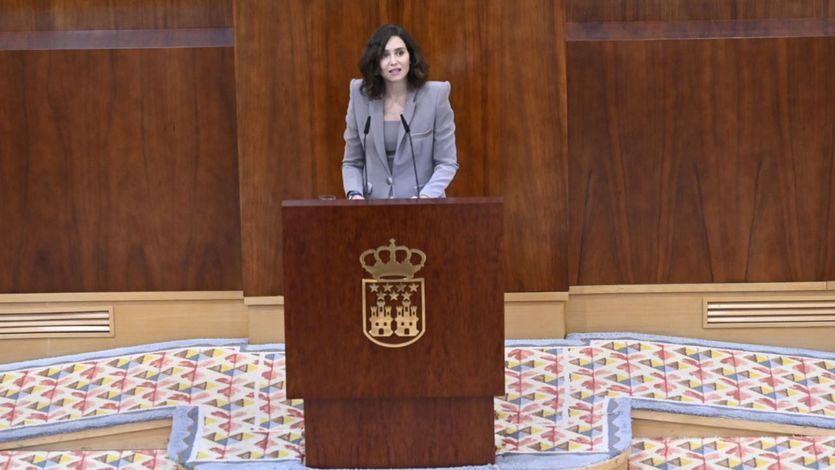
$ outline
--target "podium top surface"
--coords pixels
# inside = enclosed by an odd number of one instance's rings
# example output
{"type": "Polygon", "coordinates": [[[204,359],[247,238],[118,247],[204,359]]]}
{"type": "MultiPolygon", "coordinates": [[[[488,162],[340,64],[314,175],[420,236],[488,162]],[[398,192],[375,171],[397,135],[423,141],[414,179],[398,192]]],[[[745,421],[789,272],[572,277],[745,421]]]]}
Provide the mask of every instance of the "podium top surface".
{"type": "Polygon", "coordinates": [[[410,199],[376,199],[358,200],[336,199],[316,199],[286,200],[282,202],[282,207],[339,207],[362,206],[382,206],[405,205],[445,205],[468,204],[491,204],[502,203],[503,199],[499,197],[468,197],[464,198],[432,198],[410,199]]]}

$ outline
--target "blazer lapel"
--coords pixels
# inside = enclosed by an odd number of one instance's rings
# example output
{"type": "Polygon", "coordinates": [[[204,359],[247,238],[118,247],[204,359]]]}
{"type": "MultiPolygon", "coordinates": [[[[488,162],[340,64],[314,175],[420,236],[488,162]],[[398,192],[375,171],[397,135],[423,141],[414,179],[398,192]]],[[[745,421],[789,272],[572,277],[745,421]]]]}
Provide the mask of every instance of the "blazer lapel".
{"type": "MultiPolygon", "coordinates": [[[[414,114],[416,102],[416,90],[410,90],[407,96],[406,101],[404,107],[404,112],[403,114],[406,121],[411,127],[411,125],[414,114]]],[[[403,141],[406,134],[402,124],[399,126],[398,141],[397,139],[398,144],[397,149],[399,149],[403,141]]]]}
{"type": "Polygon", "coordinates": [[[371,132],[377,156],[386,173],[390,176],[391,174],[385,153],[384,140],[384,126],[383,121],[384,117],[383,102],[382,98],[370,100],[369,108],[371,119],[371,132]]]}

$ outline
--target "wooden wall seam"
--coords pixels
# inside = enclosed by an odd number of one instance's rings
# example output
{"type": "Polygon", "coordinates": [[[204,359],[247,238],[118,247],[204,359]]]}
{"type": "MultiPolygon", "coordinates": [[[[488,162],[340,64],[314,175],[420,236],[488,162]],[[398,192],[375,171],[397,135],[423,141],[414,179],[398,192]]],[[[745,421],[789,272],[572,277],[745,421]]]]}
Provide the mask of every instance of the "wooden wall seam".
{"type": "Polygon", "coordinates": [[[715,20],[658,22],[654,21],[628,22],[601,22],[567,23],[566,42],[584,41],[630,41],[653,40],[721,39],[795,37],[828,37],[835,36],[835,19],[804,18],[800,19],[715,20]]]}
{"type": "Polygon", "coordinates": [[[195,28],[193,29],[156,29],[134,30],[87,30],[65,31],[7,32],[0,32],[0,51],[66,50],[103,49],[173,48],[233,47],[233,33],[231,28],[195,28]]]}
{"type": "Polygon", "coordinates": [[[0,245],[0,293],[239,290],[241,286],[240,224],[237,171],[234,70],[231,23],[232,0],[4,0],[0,6],[0,105],[5,117],[0,123],[0,245]]]}

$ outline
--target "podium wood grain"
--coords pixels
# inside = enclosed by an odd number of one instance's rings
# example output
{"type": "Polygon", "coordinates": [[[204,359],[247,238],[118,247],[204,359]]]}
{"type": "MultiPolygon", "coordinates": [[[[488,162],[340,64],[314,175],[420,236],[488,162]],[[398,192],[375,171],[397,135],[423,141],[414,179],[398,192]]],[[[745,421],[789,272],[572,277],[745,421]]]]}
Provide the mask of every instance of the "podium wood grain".
{"type": "Polygon", "coordinates": [[[306,465],[315,468],[350,468],[445,467],[493,463],[495,459],[493,397],[488,397],[468,398],[404,399],[382,400],[305,400],[306,465]]]}
{"type": "Polygon", "coordinates": [[[283,205],[285,308],[288,396],[305,400],[307,463],[317,467],[371,467],[442,466],[489,463],[494,460],[492,396],[504,394],[502,251],[502,204],[497,198],[367,201],[286,201],[283,205]],[[426,253],[426,263],[414,276],[424,279],[425,333],[414,344],[399,348],[387,348],[371,342],[363,333],[363,278],[373,278],[362,267],[359,256],[366,250],[388,245],[389,240],[426,253]]]}

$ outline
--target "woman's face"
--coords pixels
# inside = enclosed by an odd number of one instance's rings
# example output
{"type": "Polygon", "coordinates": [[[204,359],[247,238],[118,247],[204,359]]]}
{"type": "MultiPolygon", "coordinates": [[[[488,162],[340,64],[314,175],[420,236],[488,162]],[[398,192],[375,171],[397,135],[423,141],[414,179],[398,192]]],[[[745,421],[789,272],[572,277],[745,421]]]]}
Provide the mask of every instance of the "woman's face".
{"type": "Polygon", "coordinates": [[[407,78],[410,68],[410,58],[408,50],[403,40],[398,36],[392,36],[388,41],[383,52],[379,65],[382,76],[386,83],[393,83],[402,81],[407,78]]]}

